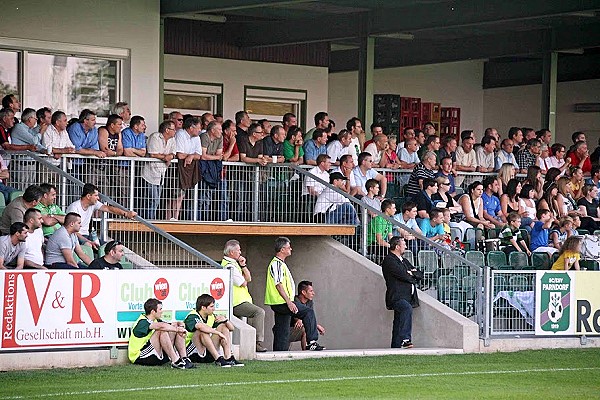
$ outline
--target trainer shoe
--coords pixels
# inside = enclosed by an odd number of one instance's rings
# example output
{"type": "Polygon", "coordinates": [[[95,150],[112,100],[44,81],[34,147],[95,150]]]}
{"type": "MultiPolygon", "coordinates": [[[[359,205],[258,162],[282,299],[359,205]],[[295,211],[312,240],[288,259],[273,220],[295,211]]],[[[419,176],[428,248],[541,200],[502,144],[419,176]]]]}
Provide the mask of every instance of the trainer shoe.
{"type": "Polygon", "coordinates": [[[215,365],[225,368],[232,367],[232,363],[230,361],[226,360],[225,360],[223,356],[221,356],[215,361],[215,365]]]}
{"type": "Polygon", "coordinates": [[[321,351],[327,349],[323,346],[319,345],[317,341],[313,341],[308,344],[306,349],[312,351],[321,351]]]}
{"type": "Polygon", "coordinates": [[[410,340],[406,339],[402,341],[401,348],[412,348],[413,346],[412,342],[410,340]]]}
{"type": "Polygon", "coordinates": [[[181,369],[187,369],[186,362],[181,358],[176,361],[170,364],[172,368],[181,369]]]}
{"type": "Polygon", "coordinates": [[[237,367],[244,367],[245,365],[246,364],[242,363],[235,359],[235,358],[232,354],[231,357],[225,361],[227,361],[230,362],[232,366],[237,367]]]}
{"type": "Polygon", "coordinates": [[[261,342],[256,342],[256,352],[266,352],[269,350],[263,346],[261,342]]]}
{"type": "Polygon", "coordinates": [[[181,359],[185,362],[186,366],[186,369],[190,369],[195,368],[195,366],[192,362],[188,357],[184,357],[181,359]]]}

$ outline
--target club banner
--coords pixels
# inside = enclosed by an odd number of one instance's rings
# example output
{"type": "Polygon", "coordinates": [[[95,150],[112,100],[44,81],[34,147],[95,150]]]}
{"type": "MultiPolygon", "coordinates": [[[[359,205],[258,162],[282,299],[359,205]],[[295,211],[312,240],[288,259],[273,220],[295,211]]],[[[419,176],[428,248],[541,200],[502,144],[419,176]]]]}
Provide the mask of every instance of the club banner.
{"type": "Polygon", "coordinates": [[[133,323],[143,311],[143,303],[150,298],[157,298],[163,302],[163,321],[183,320],[189,311],[194,308],[198,295],[210,293],[215,299],[215,313],[230,316],[231,293],[230,286],[230,271],[218,269],[191,269],[187,270],[155,269],[151,270],[87,271],[83,270],[47,271],[14,270],[0,271],[0,287],[4,294],[0,302],[2,316],[0,350],[11,350],[43,348],[86,347],[127,344],[133,323]]]}
{"type": "Polygon", "coordinates": [[[555,336],[582,335],[600,335],[600,284],[600,273],[593,271],[571,271],[567,272],[555,271],[536,271],[536,335],[555,336]]]}

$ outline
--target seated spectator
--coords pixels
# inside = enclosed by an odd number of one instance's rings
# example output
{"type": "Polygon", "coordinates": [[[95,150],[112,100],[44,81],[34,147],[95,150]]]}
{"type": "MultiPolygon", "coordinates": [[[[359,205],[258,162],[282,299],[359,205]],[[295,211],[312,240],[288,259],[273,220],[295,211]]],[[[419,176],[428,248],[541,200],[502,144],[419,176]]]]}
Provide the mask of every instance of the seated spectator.
{"type": "Polygon", "coordinates": [[[590,156],[590,159],[592,166],[600,164],[600,139],[599,137],[598,143],[598,147],[596,147],[596,148],[590,156]]]}
{"type": "Polygon", "coordinates": [[[493,172],[495,168],[495,154],[496,142],[494,138],[490,136],[484,136],[481,142],[481,146],[476,149],[477,164],[478,166],[477,171],[485,173],[493,172]]]}
{"type": "Polygon", "coordinates": [[[298,165],[303,164],[304,160],[304,152],[303,145],[302,130],[298,126],[294,125],[287,130],[287,134],[286,139],[283,145],[283,154],[286,162],[290,162],[298,165]]]}
{"type": "MultiPolygon", "coordinates": [[[[154,132],[148,137],[147,146],[148,157],[156,159],[158,161],[144,162],[141,175],[146,187],[146,205],[144,213],[144,218],[152,220],[156,219],[156,215],[160,202],[162,191],[165,181],[165,174],[175,156],[176,149],[175,136],[175,124],[171,121],[167,120],[162,122],[159,127],[158,132],[154,132]]],[[[166,196],[170,199],[173,196],[166,196]]]]}
{"type": "Polygon", "coordinates": [[[514,179],[517,171],[513,165],[509,163],[503,164],[498,172],[499,185],[498,190],[498,197],[505,193],[508,183],[512,179],[514,179]]]}
{"type": "Polygon", "coordinates": [[[106,205],[99,201],[99,189],[93,184],[86,183],[83,187],[80,199],[70,204],[67,208],[67,213],[76,213],[81,220],[80,226],[72,232],[78,237],[80,243],[88,245],[98,250],[99,243],[92,241],[90,235],[90,223],[95,211],[109,212],[129,219],[135,218],[138,214],[134,211],[127,211],[111,205],[106,205]]]}
{"type": "Polygon", "coordinates": [[[501,210],[500,201],[498,197],[499,181],[497,178],[489,176],[484,179],[483,184],[485,190],[482,195],[483,205],[483,213],[484,219],[492,223],[498,228],[504,226],[504,222],[500,216],[501,210]]]}
{"type": "Polygon", "coordinates": [[[571,189],[572,195],[574,200],[579,200],[582,196],[582,189],[584,184],[584,180],[583,173],[581,168],[577,166],[573,166],[570,170],[571,175],[570,176],[569,184],[571,189]]]}
{"type": "MultiPolygon", "coordinates": [[[[456,149],[456,163],[455,170],[458,172],[473,172],[477,171],[478,166],[476,153],[473,148],[475,141],[474,135],[472,130],[466,130],[461,132],[461,139],[462,145],[456,149]]],[[[455,185],[461,186],[465,178],[459,174],[456,178],[455,185]]]]}
{"type": "Polygon", "coordinates": [[[120,262],[124,255],[124,247],[122,243],[118,241],[112,240],[105,245],[105,255],[101,257],[95,259],[89,264],[88,269],[113,270],[120,269],[124,269],[120,262]]]}
{"type": "Polygon", "coordinates": [[[433,241],[440,242],[446,242],[450,237],[445,233],[443,223],[443,211],[437,208],[431,209],[430,216],[432,218],[426,218],[421,221],[419,225],[420,229],[423,233],[424,236],[433,241]]]}
{"type": "Polygon", "coordinates": [[[26,240],[26,251],[24,255],[25,267],[41,269],[46,269],[44,266],[44,255],[43,253],[44,237],[42,229],[42,216],[39,210],[35,208],[30,208],[25,213],[23,222],[28,226],[28,234],[26,240]]]}
{"type": "MultiPolygon", "coordinates": [[[[329,187],[325,187],[323,191],[318,195],[314,210],[315,221],[323,221],[328,224],[359,225],[359,221],[355,210],[349,199],[329,187]],[[325,218],[319,218],[320,215],[325,218]]],[[[329,175],[329,183],[335,187],[343,191],[343,187],[347,178],[339,172],[335,172],[329,175]]]]}
{"type": "Polygon", "coordinates": [[[507,217],[509,213],[514,212],[520,215],[523,210],[520,209],[519,202],[519,195],[521,191],[522,187],[521,182],[516,179],[511,179],[508,183],[506,189],[500,198],[501,212],[500,216],[504,223],[508,223],[507,217]]]}
{"type": "Polygon", "coordinates": [[[524,136],[522,131],[521,128],[517,127],[510,127],[508,133],[508,138],[512,140],[514,145],[513,152],[516,156],[521,149],[521,147],[524,141],[524,136]]]}
{"type": "Polygon", "coordinates": [[[379,165],[383,168],[393,169],[397,169],[401,167],[401,165],[396,152],[397,148],[397,140],[395,136],[390,136],[388,139],[388,146],[384,150],[382,154],[382,158],[379,165]]]}
{"type": "MultiPolygon", "coordinates": [[[[392,224],[381,216],[377,216],[369,222],[367,233],[367,245],[369,254],[375,255],[378,259],[383,257],[389,247],[388,241],[392,236],[392,224]]],[[[390,217],[394,216],[396,208],[394,202],[388,199],[382,201],[381,210],[384,215],[390,217]]]]}
{"type": "Polygon", "coordinates": [[[425,179],[434,179],[435,175],[436,157],[435,152],[427,152],[424,156],[423,161],[416,166],[410,176],[406,188],[406,194],[409,199],[414,199],[419,192],[425,188],[423,184],[425,179]]]}
{"type": "Polygon", "coordinates": [[[5,185],[3,181],[10,180],[10,173],[6,162],[0,154],[0,192],[3,196],[6,204],[10,203],[10,195],[18,189],[5,185]]]}
{"type": "Polygon", "coordinates": [[[596,222],[600,221],[600,211],[599,207],[598,194],[599,190],[597,186],[586,184],[582,190],[583,197],[578,200],[577,204],[581,210],[581,206],[583,206],[586,212],[586,216],[593,218],[596,222]]]}
{"type": "MultiPolygon", "coordinates": [[[[600,189],[600,165],[594,165],[592,168],[591,173],[591,177],[586,179],[586,184],[590,185],[595,186],[600,189]]],[[[600,190],[599,189],[598,193],[597,199],[600,200],[600,190]]]]}
{"type": "Polygon", "coordinates": [[[456,150],[458,146],[456,138],[452,135],[448,135],[443,138],[441,142],[441,147],[439,151],[440,165],[444,158],[450,158],[451,162],[451,166],[450,171],[455,172],[454,167],[456,163],[456,150]]]}
{"type": "Polygon", "coordinates": [[[459,240],[462,241],[466,230],[472,226],[464,220],[464,214],[461,205],[453,199],[453,197],[448,194],[449,182],[445,177],[441,176],[435,179],[438,184],[438,191],[430,197],[433,201],[434,207],[447,209],[450,214],[449,226],[458,229],[460,233],[459,240]]]}
{"type": "Polygon", "coordinates": [[[42,107],[36,111],[37,125],[33,128],[43,137],[51,123],[51,119],[52,111],[47,107],[42,107]]]}
{"type": "Polygon", "coordinates": [[[416,165],[420,163],[420,160],[417,153],[417,142],[415,138],[407,138],[405,142],[405,147],[401,148],[398,154],[399,160],[400,168],[405,169],[413,169],[416,165]]]}
{"type": "MultiPolygon", "coordinates": [[[[403,203],[402,212],[394,215],[394,219],[401,225],[405,226],[420,234],[423,234],[416,221],[417,211],[417,204],[411,201],[403,203]]],[[[402,236],[406,240],[407,246],[415,255],[418,249],[417,242],[413,234],[403,229],[400,229],[395,226],[393,232],[394,236],[402,236]]]]}
{"type": "Polygon", "coordinates": [[[406,142],[407,140],[415,138],[415,131],[414,129],[410,127],[405,127],[402,136],[400,137],[404,140],[400,142],[399,141],[397,150],[398,158],[400,155],[400,151],[401,149],[406,147],[406,142]]]}
{"type": "Polygon", "coordinates": [[[559,250],[565,241],[573,228],[573,219],[569,216],[564,216],[559,219],[557,225],[554,225],[550,231],[549,245],[559,250]]]}
{"type": "Polygon", "coordinates": [[[592,166],[586,141],[578,141],[574,146],[574,150],[570,152],[567,156],[571,159],[571,165],[580,167],[585,175],[588,176],[591,172],[591,168],[592,166]]]}
{"type": "Polygon", "coordinates": [[[438,185],[435,179],[428,179],[423,179],[423,190],[417,193],[414,199],[417,204],[418,216],[421,219],[430,218],[429,212],[434,208],[434,202],[432,199],[432,195],[438,191],[438,185]]]}
{"type": "MultiPolygon", "coordinates": [[[[313,138],[314,138],[313,134],[315,130],[319,129],[324,132],[329,126],[329,117],[327,112],[322,111],[314,114],[314,119],[315,127],[309,130],[305,133],[304,142],[307,143],[313,138]]],[[[306,148],[305,151],[306,153],[306,148]]]]}
{"type": "Polygon", "coordinates": [[[129,362],[140,365],[155,366],[162,365],[171,361],[172,368],[183,369],[189,369],[194,367],[190,360],[185,357],[186,352],[184,335],[186,331],[182,323],[176,322],[170,324],[162,321],[162,302],[154,298],[150,298],[144,302],[144,311],[134,323],[130,333],[128,349],[129,362]],[[168,359],[165,358],[163,353],[167,353],[168,359]]]}
{"type": "Polygon", "coordinates": [[[217,366],[224,367],[238,366],[243,368],[244,364],[237,361],[231,352],[231,347],[230,336],[234,328],[233,324],[223,315],[215,315],[214,310],[215,300],[210,294],[203,294],[197,298],[195,309],[190,311],[184,320],[184,324],[187,334],[185,339],[186,351],[186,355],[191,361],[201,363],[210,363],[214,362],[217,366]],[[221,348],[223,352],[223,357],[219,353],[221,348]]]}
{"type": "Polygon", "coordinates": [[[327,150],[326,146],[327,142],[327,135],[325,131],[321,129],[315,129],[312,135],[312,140],[305,142],[304,147],[304,154],[305,164],[317,166],[317,157],[322,154],[327,154],[327,150]]]}
{"type": "MultiPolygon", "coordinates": [[[[355,167],[353,158],[351,154],[346,154],[340,157],[340,166],[332,170],[332,172],[339,172],[347,178],[347,181],[345,181],[344,190],[348,193],[353,196],[357,194],[358,188],[355,179],[353,171],[354,167],[355,167]]],[[[379,207],[376,208],[379,209],[379,207]]]]}
{"type": "Polygon", "coordinates": [[[523,226],[529,233],[533,225],[537,218],[536,215],[537,211],[535,201],[535,193],[534,187],[528,184],[523,184],[520,192],[518,201],[519,205],[519,210],[521,210],[521,214],[523,226]]]}
{"type": "MultiPolygon", "coordinates": [[[[325,154],[322,154],[317,157],[317,166],[307,172],[311,175],[319,178],[324,181],[329,182],[329,171],[331,164],[329,156],[325,154]]],[[[307,195],[311,196],[315,198],[325,189],[325,185],[307,176],[305,180],[303,191],[303,196],[307,195]]]]}
{"type": "Polygon", "coordinates": [[[0,232],[3,234],[8,234],[11,225],[16,222],[23,222],[24,215],[27,209],[36,207],[41,198],[43,193],[39,186],[35,185],[30,185],[25,191],[22,196],[18,197],[8,204],[4,210],[0,219],[0,232]]]}
{"type": "MultiPolygon", "coordinates": [[[[475,228],[482,229],[486,228],[490,229],[494,228],[494,224],[483,217],[483,202],[482,198],[483,190],[483,184],[478,181],[474,181],[468,188],[466,193],[460,197],[458,201],[462,208],[465,216],[465,221],[475,228]]],[[[481,242],[483,239],[482,232],[476,230],[476,237],[469,240],[472,249],[475,248],[475,242],[481,242]]]]}
{"type": "Polygon", "coordinates": [[[11,224],[6,235],[0,237],[0,269],[23,269],[25,263],[26,241],[29,231],[27,226],[21,221],[11,224]]]}
{"type": "Polygon", "coordinates": [[[544,175],[549,167],[546,163],[547,158],[548,159],[550,151],[550,149],[547,144],[542,144],[540,148],[540,154],[537,159],[536,166],[538,166],[544,175]]]}
{"type": "MultiPolygon", "coordinates": [[[[380,192],[379,183],[374,179],[370,179],[366,182],[365,186],[367,190],[367,194],[361,198],[361,201],[366,204],[377,210],[381,210],[381,204],[382,200],[379,196],[379,190],[380,192]]],[[[370,210],[367,210],[367,215],[369,216],[369,220],[377,215],[370,210]]]]}
{"type": "Polygon", "coordinates": [[[552,182],[548,185],[545,185],[546,189],[542,197],[537,206],[537,209],[548,209],[552,215],[552,219],[553,221],[557,220],[560,216],[560,209],[557,198],[558,194],[558,188],[556,183],[552,182]]]}
{"type": "Polygon", "coordinates": [[[500,249],[506,253],[507,257],[513,252],[525,252],[528,256],[532,255],[530,251],[527,247],[526,243],[520,231],[521,222],[521,218],[517,212],[510,212],[507,217],[508,223],[502,229],[499,236],[500,240],[500,249]]]}
{"type": "Polygon", "coordinates": [[[387,190],[387,178],[373,169],[372,155],[367,152],[362,152],[358,158],[358,165],[353,170],[354,178],[358,189],[357,190],[356,196],[362,196],[366,195],[366,189],[365,184],[368,179],[374,179],[378,181],[380,185],[380,196],[384,198],[387,190]]]}
{"type": "MultiPolygon", "coordinates": [[[[312,309],[314,309],[314,303],[313,301],[315,294],[313,287],[313,283],[309,281],[303,280],[298,285],[298,294],[294,297],[294,302],[299,302],[312,309]]],[[[301,341],[301,349],[306,350],[307,339],[305,330],[301,319],[296,318],[292,318],[291,323],[291,329],[289,338],[290,344],[297,341],[301,341]]],[[[316,327],[319,335],[325,335],[325,328],[317,323],[316,327]]]]}
{"type": "Polygon", "coordinates": [[[435,173],[435,178],[442,177],[449,182],[450,186],[448,188],[448,194],[453,197],[456,193],[455,182],[455,178],[453,170],[453,163],[451,157],[442,157],[440,163],[439,170],[435,173]]]}
{"type": "Polygon", "coordinates": [[[381,134],[373,137],[373,142],[367,146],[364,151],[369,153],[372,155],[373,165],[375,167],[384,167],[380,163],[382,155],[386,148],[388,144],[388,138],[385,134],[381,134]]]}
{"type": "Polygon", "coordinates": [[[424,146],[421,146],[417,153],[420,159],[423,160],[424,155],[428,152],[433,152],[436,157],[435,166],[439,165],[440,160],[439,155],[439,151],[441,143],[440,142],[440,137],[433,135],[427,137],[424,146]]]}
{"type": "Polygon", "coordinates": [[[41,212],[42,220],[42,228],[44,237],[50,236],[53,232],[59,228],[64,221],[65,212],[56,204],[57,190],[56,186],[46,183],[40,184],[40,189],[42,190],[43,194],[35,208],[41,212]]]}
{"type": "Polygon", "coordinates": [[[551,151],[552,155],[545,159],[545,163],[548,171],[551,168],[556,168],[560,170],[560,175],[564,174],[568,169],[571,165],[571,160],[569,157],[565,158],[566,150],[565,146],[559,143],[552,144],[551,151]]]}
{"type": "Polygon", "coordinates": [[[497,153],[495,159],[495,170],[498,171],[504,163],[509,163],[513,165],[517,170],[519,167],[513,152],[514,144],[511,139],[506,138],[501,141],[501,149],[497,153]]]}
{"type": "MultiPolygon", "coordinates": [[[[579,131],[575,132],[571,135],[572,143],[573,143],[568,150],[567,153],[568,154],[572,152],[576,149],[577,142],[581,141],[587,143],[586,136],[584,132],[579,131]]],[[[572,164],[575,165],[577,164],[572,164]]]]}
{"type": "Polygon", "coordinates": [[[522,185],[529,185],[533,187],[534,192],[534,198],[536,202],[542,197],[543,193],[543,182],[542,171],[540,167],[536,165],[531,165],[527,170],[527,174],[526,178],[522,183],[522,185]]]}
{"type": "Polygon", "coordinates": [[[85,268],[91,264],[92,260],[81,248],[77,235],[81,226],[81,217],[78,213],[69,212],[65,217],[65,221],[62,227],[55,231],[48,240],[46,247],[46,253],[45,262],[47,267],[53,269],[68,269],[85,268]],[[74,252],[81,259],[82,263],[76,263],[74,256],[74,252]]]}
{"type": "Polygon", "coordinates": [[[566,239],[559,252],[559,256],[552,266],[551,270],[567,271],[573,269],[578,271],[580,270],[579,261],[581,257],[582,238],[577,236],[573,236],[566,239]]]}
{"type": "Polygon", "coordinates": [[[517,154],[516,158],[519,165],[520,173],[527,173],[527,169],[531,166],[535,166],[537,163],[537,159],[540,154],[540,149],[541,145],[538,139],[532,139],[527,142],[526,147],[520,150],[517,154]]]}
{"type": "Polygon", "coordinates": [[[553,222],[553,216],[549,209],[539,209],[536,215],[537,219],[534,223],[531,233],[531,243],[530,247],[532,252],[542,252],[551,255],[558,250],[558,249],[549,245],[549,232],[553,222]]]}

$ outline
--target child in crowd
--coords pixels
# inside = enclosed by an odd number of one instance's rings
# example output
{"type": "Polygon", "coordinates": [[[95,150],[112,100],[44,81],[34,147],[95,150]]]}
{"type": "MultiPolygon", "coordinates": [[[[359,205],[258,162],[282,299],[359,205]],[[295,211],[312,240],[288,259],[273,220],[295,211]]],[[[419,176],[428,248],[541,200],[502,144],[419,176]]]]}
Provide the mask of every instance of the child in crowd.
{"type": "Polygon", "coordinates": [[[552,213],[546,209],[539,209],[536,214],[537,218],[531,232],[531,252],[544,252],[551,255],[559,249],[549,246],[549,231],[552,225],[553,219],[552,213]]]}
{"type": "Polygon", "coordinates": [[[531,253],[526,244],[520,230],[521,222],[521,218],[517,212],[510,212],[507,217],[507,225],[505,225],[500,233],[500,248],[505,252],[507,256],[511,253],[516,251],[519,252],[525,252],[529,256],[531,253]]]}
{"type": "Polygon", "coordinates": [[[559,256],[552,266],[551,270],[562,270],[567,271],[571,269],[580,270],[579,262],[580,258],[581,248],[582,242],[582,238],[577,236],[572,236],[567,238],[562,247],[559,253],[559,256]]]}
{"type": "Polygon", "coordinates": [[[558,225],[553,228],[550,232],[550,236],[549,245],[557,249],[560,249],[562,245],[566,240],[573,227],[573,219],[568,216],[564,216],[559,220],[558,225]]]}
{"type": "Polygon", "coordinates": [[[448,208],[444,208],[443,210],[442,208],[443,216],[443,221],[442,226],[443,224],[444,233],[450,237],[451,237],[451,230],[450,225],[451,213],[449,209],[448,208]]]}

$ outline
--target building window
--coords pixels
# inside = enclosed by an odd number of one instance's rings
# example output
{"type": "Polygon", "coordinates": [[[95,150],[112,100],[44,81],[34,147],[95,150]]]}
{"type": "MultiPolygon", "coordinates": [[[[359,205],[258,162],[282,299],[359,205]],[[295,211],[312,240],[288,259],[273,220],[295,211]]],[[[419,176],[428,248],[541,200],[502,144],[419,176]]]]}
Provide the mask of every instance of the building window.
{"type": "Polygon", "coordinates": [[[252,120],[256,121],[263,119],[267,119],[273,124],[281,124],[283,115],[287,113],[293,113],[297,118],[299,124],[304,120],[305,116],[307,92],[302,90],[245,86],[244,108],[252,120]]]}
{"type": "Polygon", "coordinates": [[[1,98],[9,94],[16,94],[20,99],[19,80],[19,53],[15,51],[8,51],[0,50],[0,98],[1,98]]]}
{"type": "Polygon", "coordinates": [[[214,113],[222,112],[222,102],[223,84],[201,83],[183,81],[165,80],[163,98],[163,113],[166,120],[169,113],[173,111],[177,111],[183,114],[189,114],[198,117],[207,112],[214,113]]]}

